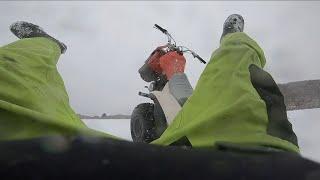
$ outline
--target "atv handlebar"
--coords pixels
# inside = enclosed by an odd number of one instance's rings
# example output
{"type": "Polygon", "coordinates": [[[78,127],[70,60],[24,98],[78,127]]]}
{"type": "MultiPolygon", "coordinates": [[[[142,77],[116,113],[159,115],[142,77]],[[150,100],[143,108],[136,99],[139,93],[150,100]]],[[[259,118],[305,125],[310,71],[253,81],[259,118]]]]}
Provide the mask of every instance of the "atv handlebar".
{"type": "Polygon", "coordinates": [[[159,29],[162,33],[167,34],[169,32],[167,30],[156,24],[155,25],[154,24],[155,28],[159,29]]]}
{"type": "Polygon", "coordinates": [[[187,48],[183,46],[176,46],[176,42],[172,37],[168,31],[157,24],[154,24],[154,27],[159,30],[166,35],[167,35],[168,39],[168,44],[165,46],[167,47],[171,50],[180,52],[184,53],[182,52],[189,52],[194,56],[192,57],[196,58],[202,63],[206,64],[206,61],[205,61],[197,54],[188,48],[187,48]],[[171,43],[171,39],[173,42],[175,43],[171,43]]]}
{"type": "Polygon", "coordinates": [[[198,54],[197,56],[195,56],[198,60],[204,64],[206,64],[206,61],[202,59],[198,54]]]}
{"type": "Polygon", "coordinates": [[[179,49],[180,52],[187,52],[191,53],[193,57],[198,59],[201,63],[206,64],[206,61],[199,56],[198,54],[186,47],[182,46],[178,46],[177,49],[179,49]]]}
{"type": "Polygon", "coordinates": [[[167,36],[168,40],[168,44],[169,44],[175,47],[176,46],[176,42],[172,37],[171,35],[167,30],[156,24],[154,24],[154,27],[159,30],[167,36]],[[174,43],[172,43],[173,40],[174,43]]]}

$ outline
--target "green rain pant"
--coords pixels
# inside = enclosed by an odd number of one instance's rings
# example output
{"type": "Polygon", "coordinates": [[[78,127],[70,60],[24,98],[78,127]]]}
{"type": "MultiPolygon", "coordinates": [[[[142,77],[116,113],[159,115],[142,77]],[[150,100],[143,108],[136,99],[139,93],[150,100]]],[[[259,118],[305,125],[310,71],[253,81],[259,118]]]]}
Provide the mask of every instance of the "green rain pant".
{"type": "Polygon", "coordinates": [[[54,42],[45,38],[31,38],[20,40],[0,48],[0,140],[9,140],[26,139],[44,136],[57,135],[69,136],[81,134],[102,136],[111,137],[108,135],[88,129],[70,107],[67,93],[65,89],[63,81],[58,72],[56,65],[60,55],[60,47],[54,42]]]}
{"type": "Polygon", "coordinates": [[[201,75],[196,87],[192,95],[186,102],[173,121],[160,138],[152,142],[153,144],[168,145],[176,144],[179,140],[186,139],[194,147],[205,147],[216,146],[224,144],[232,144],[240,147],[245,146],[269,147],[294,152],[299,152],[296,137],[287,118],[283,97],[276,84],[268,73],[262,70],[266,62],[264,54],[259,45],[244,33],[233,33],[224,37],[219,48],[213,53],[210,61],[201,75]]]}

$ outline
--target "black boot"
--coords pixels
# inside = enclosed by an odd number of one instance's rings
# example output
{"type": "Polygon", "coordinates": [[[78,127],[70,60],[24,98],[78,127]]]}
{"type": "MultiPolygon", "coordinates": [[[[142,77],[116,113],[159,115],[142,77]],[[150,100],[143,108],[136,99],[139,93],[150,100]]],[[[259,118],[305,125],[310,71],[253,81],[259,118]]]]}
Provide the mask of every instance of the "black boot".
{"type": "Polygon", "coordinates": [[[67,48],[67,46],[63,43],[61,42],[49,35],[40,27],[31,23],[26,22],[22,21],[18,21],[18,22],[13,23],[10,27],[11,32],[19,38],[21,39],[25,38],[42,37],[48,38],[56,42],[59,46],[61,50],[61,54],[63,54],[66,52],[67,48]]]}
{"type": "Polygon", "coordinates": [[[226,35],[230,33],[239,32],[243,32],[244,26],[244,20],[242,16],[237,14],[233,14],[229,16],[224,23],[222,37],[221,35],[220,41],[221,43],[222,38],[226,35]]]}

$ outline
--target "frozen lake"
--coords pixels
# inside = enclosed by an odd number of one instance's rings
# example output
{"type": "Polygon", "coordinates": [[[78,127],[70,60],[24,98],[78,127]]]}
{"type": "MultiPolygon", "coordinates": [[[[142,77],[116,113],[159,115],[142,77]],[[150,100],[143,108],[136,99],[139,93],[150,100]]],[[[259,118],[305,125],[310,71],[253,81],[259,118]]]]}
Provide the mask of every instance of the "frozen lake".
{"type": "MultiPolygon", "coordinates": [[[[298,140],[303,157],[304,156],[314,160],[320,162],[320,145],[319,141],[320,137],[320,122],[318,117],[320,117],[320,109],[314,109],[310,110],[306,110],[292,111],[288,113],[289,119],[293,125],[294,130],[298,136],[298,140]]],[[[131,140],[130,127],[130,119],[105,119],[107,120],[99,119],[89,119],[84,121],[88,127],[97,130],[104,132],[108,132],[110,134],[129,140],[131,140]]]]}
{"type": "Polygon", "coordinates": [[[87,119],[89,120],[84,120],[85,123],[88,127],[99,131],[106,132],[108,133],[127,140],[132,140],[130,130],[130,120],[128,119],[87,119]]]}

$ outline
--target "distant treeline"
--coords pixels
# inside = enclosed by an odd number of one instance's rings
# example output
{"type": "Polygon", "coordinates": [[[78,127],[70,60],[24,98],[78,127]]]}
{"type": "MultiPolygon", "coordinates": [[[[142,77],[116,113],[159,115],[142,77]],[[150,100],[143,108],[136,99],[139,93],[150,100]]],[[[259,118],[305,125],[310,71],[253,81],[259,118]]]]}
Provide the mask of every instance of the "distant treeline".
{"type": "Polygon", "coordinates": [[[124,115],[120,114],[116,115],[107,115],[104,113],[100,116],[91,116],[78,114],[78,115],[80,118],[81,119],[129,119],[132,117],[129,115],[124,115]]]}

